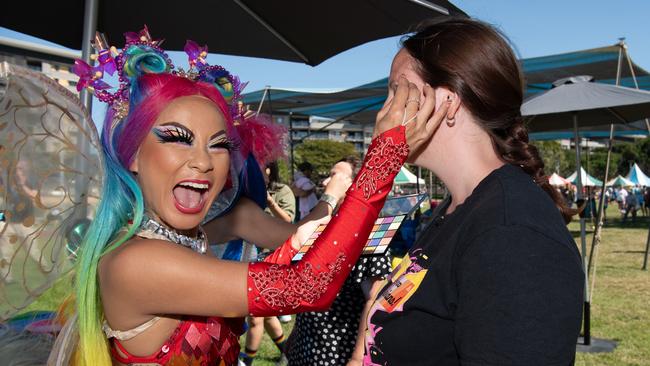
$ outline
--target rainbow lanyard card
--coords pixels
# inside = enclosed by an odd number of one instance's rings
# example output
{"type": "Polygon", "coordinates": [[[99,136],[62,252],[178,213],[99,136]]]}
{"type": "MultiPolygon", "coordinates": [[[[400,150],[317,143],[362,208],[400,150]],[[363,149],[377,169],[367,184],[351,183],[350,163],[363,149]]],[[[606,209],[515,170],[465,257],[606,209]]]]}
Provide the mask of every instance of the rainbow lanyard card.
{"type": "MultiPolygon", "coordinates": [[[[394,216],[381,217],[376,220],[371,232],[370,233],[362,252],[362,256],[382,255],[386,253],[389,245],[407,215],[396,215],[394,216]]],[[[320,225],[302,246],[298,252],[292,259],[294,261],[300,260],[312,246],[316,240],[324,230],[327,225],[320,225]]]]}

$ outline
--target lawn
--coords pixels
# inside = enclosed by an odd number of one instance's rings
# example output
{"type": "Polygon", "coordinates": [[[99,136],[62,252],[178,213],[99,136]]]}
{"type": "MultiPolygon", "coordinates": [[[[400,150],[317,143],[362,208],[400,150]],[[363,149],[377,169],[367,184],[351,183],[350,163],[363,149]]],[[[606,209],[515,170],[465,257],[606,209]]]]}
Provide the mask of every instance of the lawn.
{"type": "MultiPolygon", "coordinates": [[[[592,354],[578,353],[576,357],[576,365],[589,366],[650,365],[650,271],[642,271],[643,256],[650,220],[646,217],[638,217],[636,223],[622,223],[615,207],[610,206],[608,212],[610,218],[604,228],[598,256],[596,284],[592,301],[592,337],[617,341],[618,345],[614,352],[606,354],[592,354]]],[[[255,363],[256,366],[269,366],[274,364],[280,355],[266,333],[255,363]]],[[[63,292],[65,281],[51,291],[47,292],[29,309],[52,309],[56,307],[63,292]]],[[[579,223],[575,221],[568,226],[576,239],[579,234],[579,223]]],[[[587,244],[591,246],[592,230],[588,226],[587,244]]],[[[293,322],[284,325],[286,335],[290,333],[293,322]]],[[[240,341],[243,345],[244,336],[240,341]]]]}
{"type": "MultiPolygon", "coordinates": [[[[592,297],[592,337],[618,341],[618,346],[613,353],[595,354],[577,353],[576,365],[582,366],[601,365],[650,365],[650,272],[641,270],[643,262],[643,254],[648,233],[649,221],[648,217],[638,217],[636,223],[622,223],[615,207],[610,206],[608,212],[610,218],[603,229],[602,240],[597,261],[596,285],[592,297]]],[[[579,233],[579,225],[575,221],[568,226],[576,238],[579,233]]],[[[591,246],[591,236],[588,236],[587,245],[591,246]]],[[[593,233],[589,229],[588,234],[593,233]]]]}

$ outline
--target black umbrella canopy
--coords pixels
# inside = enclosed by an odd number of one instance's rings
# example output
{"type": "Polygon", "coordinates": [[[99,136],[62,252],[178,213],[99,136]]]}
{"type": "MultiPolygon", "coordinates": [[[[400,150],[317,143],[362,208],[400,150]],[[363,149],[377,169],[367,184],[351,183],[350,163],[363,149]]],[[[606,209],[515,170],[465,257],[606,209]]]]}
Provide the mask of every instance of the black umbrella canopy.
{"type": "Polygon", "coordinates": [[[571,128],[575,117],[579,123],[579,127],[627,123],[650,117],[650,92],[612,85],[593,82],[593,78],[589,76],[578,76],[559,80],[554,83],[555,87],[543,93],[534,96],[526,100],[521,107],[522,115],[528,118],[528,126],[531,131],[550,131],[571,128]]]}
{"type": "MultiPolygon", "coordinates": [[[[356,46],[370,41],[406,33],[411,30],[413,25],[427,19],[451,15],[466,15],[447,0],[331,0],[321,1],[295,0],[225,0],[182,2],[144,0],[140,1],[115,0],[99,1],[98,6],[97,30],[106,34],[110,43],[119,46],[124,42],[123,33],[127,31],[139,31],[145,23],[150,28],[153,38],[165,38],[164,49],[181,50],[188,38],[209,46],[209,51],[214,53],[275,59],[305,63],[314,66],[339,53],[356,46]]],[[[0,26],[34,36],[75,49],[82,48],[82,34],[85,0],[68,1],[10,1],[0,14],[0,26]]]]}

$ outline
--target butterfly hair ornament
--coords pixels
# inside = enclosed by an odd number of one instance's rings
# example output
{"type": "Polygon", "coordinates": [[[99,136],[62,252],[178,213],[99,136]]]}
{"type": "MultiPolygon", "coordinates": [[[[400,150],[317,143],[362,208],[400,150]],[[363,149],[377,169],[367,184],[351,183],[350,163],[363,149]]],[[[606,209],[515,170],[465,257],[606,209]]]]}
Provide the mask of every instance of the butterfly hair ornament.
{"type": "Polygon", "coordinates": [[[91,92],[101,101],[106,103],[113,109],[114,123],[117,123],[128,115],[132,89],[138,77],[145,74],[169,73],[195,81],[204,82],[213,86],[218,90],[230,107],[230,113],[233,121],[243,120],[245,112],[240,102],[241,94],[247,83],[241,83],[238,77],[233,75],[223,67],[219,65],[209,65],[206,59],[208,55],[208,48],[190,40],[187,41],[184,50],[188,56],[189,69],[176,68],[168,54],[160,47],[164,40],[157,40],[152,38],[146,25],[140,32],[125,32],[126,43],[120,51],[115,47],[109,45],[104,35],[98,32],[93,42],[93,46],[97,52],[91,58],[97,61],[97,66],[91,66],[83,60],[76,59],[73,72],[80,77],[77,86],[77,90],[87,89],[91,92]],[[106,74],[113,76],[117,72],[120,83],[116,91],[111,92],[112,87],[103,80],[106,74]]]}

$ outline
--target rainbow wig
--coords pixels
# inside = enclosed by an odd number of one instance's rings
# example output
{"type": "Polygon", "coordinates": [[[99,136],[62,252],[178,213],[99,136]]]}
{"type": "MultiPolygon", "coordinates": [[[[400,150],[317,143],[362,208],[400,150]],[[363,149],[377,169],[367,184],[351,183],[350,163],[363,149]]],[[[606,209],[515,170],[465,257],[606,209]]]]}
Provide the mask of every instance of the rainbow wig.
{"type": "MultiPolygon", "coordinates": [[[[78,365],[108,366],[112,364],[108,342],[102,330],[103,312],[100,298],[97,271],[99,261],[103,255],[118,247],[133,236],[142,221],[144,206],[142,192],[134,176],[128,169],[140,145],[150,131],[158,115],[174,99],[185,96],[200,95],[212,101],[226,118],[229,136],[237,139],[229,107],[219,91],[211,84],[194,81],[169,73],[152,74],[148,73],[133,79],[130,88],[129,112],[125,119],[116,119],[112,108],[108,109],[102,132],[101,141],[104,158],[105,177],[101,199],[94,219],[83,241],[76,265],[76,308],[78,316],[77,324],[79,335],[79,344],[74,359],[78,365]]],[[[231,154],[232,164],[239,164],[240,159],[235,154],[231,154]]]]}

